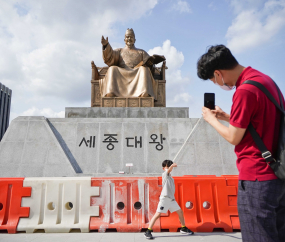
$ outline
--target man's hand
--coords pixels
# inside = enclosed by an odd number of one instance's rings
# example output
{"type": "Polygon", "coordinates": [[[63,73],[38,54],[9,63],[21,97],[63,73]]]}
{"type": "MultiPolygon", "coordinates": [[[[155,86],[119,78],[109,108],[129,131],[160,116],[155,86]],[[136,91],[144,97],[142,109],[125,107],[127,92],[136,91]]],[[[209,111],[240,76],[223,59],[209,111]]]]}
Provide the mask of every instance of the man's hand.
{"type": "Polygon", "coordinates": [[[108,43],[108,38],[107,36],[105,40],[104,36],[102,36],[101,41],[102,45],[105,47],[108,43]]]}
{"type": "Polygon", "coordinates": [[[230,115],[224,112],[219,106],[215,106],[215,110],[211,110],[213,111],[211,112],[215,114],[217,119],[222,120],[229,122],[230,120],[230,115]]]}
{"type": "Polygon", "coordinates": [[[202,110],[202,115],[205,121],[209,123],[212,123],[213,121],[217,120],[216,115],[216,114],[212,112],[209,108],[203,107],[202,110]]]}
{"type": "Polygon", "coordinates": [[[177,164],[175,163],[172,164],[173,167],[177,167],[177,164]]]}
{"type": "Polygon", "coordinates": [[[223,124],[219,122],[216,116],[217,114],[219,115],[221,114],[224,119],[222,120],[226,120],[229,121],[229,115],[223,112],[220,108],[216,106],[216,110],[211,110],[205,107],[202,108],[202,114],[204,119],[217,130],[220,135],[230,143],[234,145],[238,145],[242,139],[245,133],[246,129],[240,128],[230,125],[229,126],[229,127],[224,126],[223,124]]]}

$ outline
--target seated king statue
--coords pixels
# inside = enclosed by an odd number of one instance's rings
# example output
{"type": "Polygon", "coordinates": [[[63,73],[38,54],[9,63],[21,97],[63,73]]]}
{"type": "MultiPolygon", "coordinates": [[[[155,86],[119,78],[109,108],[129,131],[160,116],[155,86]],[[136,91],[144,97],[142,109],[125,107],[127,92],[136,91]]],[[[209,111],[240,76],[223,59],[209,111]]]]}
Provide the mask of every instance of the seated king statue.
{"type": "Polygon", "coordinates": [[[124,48],[115,49],[114,51],[109,42],[108,42],[108,37],[105,39],[103,35],[101,41],[103,50],[103,60],[109,67],[104,79],[99,80],[102,97],[154,97],[155,100],[157,99],[158,82],[156,80],[155,81],[151,72],[151,68],[153,68],[153,64],[156,64],[166,59],[163,56],[157,56],[157,55],[150,57],[147,52],[134,46],[136,39],[133,29],[127,29],[125,34],[125,46],[124,48]],[[160,58],[155,61],[155,56],[160,58]]]}

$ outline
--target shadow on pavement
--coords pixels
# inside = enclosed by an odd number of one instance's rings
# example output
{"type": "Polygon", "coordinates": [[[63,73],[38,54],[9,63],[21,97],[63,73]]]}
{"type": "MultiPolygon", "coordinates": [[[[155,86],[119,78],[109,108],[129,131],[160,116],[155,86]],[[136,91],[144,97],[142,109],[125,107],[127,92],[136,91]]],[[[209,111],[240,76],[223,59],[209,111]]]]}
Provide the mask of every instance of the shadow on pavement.
{"type": "Polygon", "coordinates": [[[209,236],[213,237],[216,236],[225,236],[237,239],[238,240],[242,240],[242,239],[229,233],[194,233],[194,235],[181,235],[183,234],[175,235],[167,235],[159,236],[159,235],[157,236],[153,234],[153,237],[156,238],[167,238],[176,237],[180,237],[191,236],[189,237],[198,236],[202,236],[200,237],[206,236],[204,237],[209,236]]]}

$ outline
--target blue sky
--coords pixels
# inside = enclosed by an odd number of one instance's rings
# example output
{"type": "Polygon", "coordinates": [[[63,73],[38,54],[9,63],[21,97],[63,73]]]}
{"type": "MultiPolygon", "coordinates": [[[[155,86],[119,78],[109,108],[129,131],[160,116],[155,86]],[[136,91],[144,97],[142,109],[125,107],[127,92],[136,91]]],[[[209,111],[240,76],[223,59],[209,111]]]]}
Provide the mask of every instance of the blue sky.
{"type": "Polygon", "coordinates": [[[21,115],[42,115],[48,117],[64,117],[64,108],[73,106],[82,107],[90,107],[90,78],[91,74],[90,61],[94,60],[97,66],[103,66],[100,41],[101,35],[108,36],[110,44],[115,48],[124,46],[124,33],[127,28],[133,28],[136,35],[136,47],[146,50],[151,54],[164,54],[167,59],[167,106],[189,107],[190,117],[200,117],[203,104],[203,96],[205,92],[216,92],[216,104],[229,113],[231,106],[231,99],[234,91],[228,92],[222,90],[208,81],[201,81],[196,74],[196,64],[198,59],[210,45],[225,44],[230,48],[241,65],[253,67],[271,76],[285,93],[285,84],[283,75],[285,47],[285,0],[232,0],[206,1],[190,0],[186,1],[178,0],[113,0],[106,1],[88,0],[82,1],[72,0],[60,1],[12,0],[8,1],[0,0],[0,82],[13,90],[11,119],[21,115]]]}

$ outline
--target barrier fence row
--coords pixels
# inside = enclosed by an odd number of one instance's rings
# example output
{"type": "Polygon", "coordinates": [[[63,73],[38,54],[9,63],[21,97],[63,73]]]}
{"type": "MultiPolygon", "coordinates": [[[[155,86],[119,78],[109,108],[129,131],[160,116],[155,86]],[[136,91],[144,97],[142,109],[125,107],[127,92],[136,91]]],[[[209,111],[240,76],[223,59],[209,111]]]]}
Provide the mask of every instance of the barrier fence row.
{"type": "MultiPolygon", "coordinates": [[[[162,187],[162,179],[157,177],[130,177],[118,178],[108,177],[104,178],[78,177],[62,178],[0,178],[0,230],[14,233],[23,231],[27,233],[40,232],[66,233],[71,231],[86,232],[94,231],[103,232],[109,231],[126,232],[140,232],[146,230],[152,217],[156,211],[162,187]]],[[[183,176],[174,178],[176,189],[175,196],[176,200],[184,212],[186,226],[196,232],[208,232],[219,231],[232,232],[240,229],[237,208],[237,198],[238,176],[183,176]]],[[[164,231],[176,232],[181,228],[177,213],[162,214],[153,228],[155,232],[164,231]]]]}

